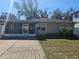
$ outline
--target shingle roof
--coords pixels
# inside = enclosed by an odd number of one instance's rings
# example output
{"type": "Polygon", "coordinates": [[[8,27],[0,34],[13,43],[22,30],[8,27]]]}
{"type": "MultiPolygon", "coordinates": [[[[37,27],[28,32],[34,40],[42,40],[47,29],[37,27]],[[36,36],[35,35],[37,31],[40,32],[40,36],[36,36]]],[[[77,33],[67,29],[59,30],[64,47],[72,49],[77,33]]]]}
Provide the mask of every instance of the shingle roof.
{"type": "MultiPolygon", "coordinates": [[[[32,20],[10,20],[7,22],[23,22],[34,23],[32,22],[37,23],[76,23],[72,21],[63,20],[55,19],[34,19],[32,20]]],[[[5,22],[5,20],[1,19],[0,22],[5,22]]]]}

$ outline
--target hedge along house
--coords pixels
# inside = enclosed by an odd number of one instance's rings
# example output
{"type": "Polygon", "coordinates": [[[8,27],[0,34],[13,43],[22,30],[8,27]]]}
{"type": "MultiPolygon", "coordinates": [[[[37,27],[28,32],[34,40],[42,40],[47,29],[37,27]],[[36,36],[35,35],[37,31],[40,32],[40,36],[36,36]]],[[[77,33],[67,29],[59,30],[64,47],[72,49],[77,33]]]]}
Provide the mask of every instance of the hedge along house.
{"type": "MultiPolygon", "coordinates": [[[[6,25],[5,29],[5,33],[4,36],[36,36],[37,34],[40,35],[44,35],[48,34],[59,35],[60,33],[60,26],[62,25],[66,27],[66,25],[71,24],[73,28],[75,23],[76,22],[62,20],[56,19],[35,19],[31,20],[9,20],[6,25]]],[[[5,20],[1,19],[0,22],[0,32],[1,30],[1,29],[4,24],[5,20]]]]}

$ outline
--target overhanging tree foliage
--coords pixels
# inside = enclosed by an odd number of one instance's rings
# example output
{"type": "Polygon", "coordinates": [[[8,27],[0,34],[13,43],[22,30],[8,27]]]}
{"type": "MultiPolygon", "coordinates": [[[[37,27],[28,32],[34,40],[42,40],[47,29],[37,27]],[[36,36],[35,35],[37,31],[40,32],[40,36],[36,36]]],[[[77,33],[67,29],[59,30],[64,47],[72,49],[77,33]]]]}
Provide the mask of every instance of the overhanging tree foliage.
{"type": "Polygon", "coordinates": [[[76,11],[74,8],[70,8],[70,9],[63,13],[64,19],[67,20],[72,21],[72,15],[71,14],[76,11]]]}
{"type": "Polygon", "coordinates": [[[58,9],[57,9],[53,11],[51,18],[54,19],[60,19],[61,21],[62,17],[62,11],[58,9]]]}
{"type": "Polygon", "coordinates": [[[37,0],[21,0],[21,2],[20,3],[16,2],[14,2],[14,7],[17,9],[18,13],[18,17],[21,18],[19,17],[23,15],[27,18],[25,19],[29,19],[38,18],[39,17],[38,12],[38,7],[37,9],[38,5],[37,0]]]}
{"type": "Polygon", "coordinates": [[[71,14],[76,11],[74,8],[70,8],[70,9],[64,12],[63,12],[59,9],[54,10],[51,16],[52,19],[60,19],[72,21],[72,17],[71,14]]]}
{"type": "Polygon", "coordinates": [[[39,11],[39,17],[42,18],[48,18],[49,17],[47,9],[44,9],[44,11],[40,10],[39,11]]]}

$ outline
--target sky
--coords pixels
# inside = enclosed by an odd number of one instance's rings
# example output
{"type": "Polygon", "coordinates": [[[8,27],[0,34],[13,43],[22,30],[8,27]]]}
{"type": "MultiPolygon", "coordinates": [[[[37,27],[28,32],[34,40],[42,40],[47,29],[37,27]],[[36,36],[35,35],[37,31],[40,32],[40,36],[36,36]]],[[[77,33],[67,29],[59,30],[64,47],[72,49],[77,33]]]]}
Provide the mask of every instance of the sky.
{"type": "MultiPolygon", "coordinates": [[[[38,3],[39,9],[46,9],[44,8],[48,9],[49,12],[51,12],[56,9],[58,8],[63,11],[65,11],[72,7],[78,10],[79,10],[79,0],[38,0],[38,3]]],[[[11,1],[12,0],[0,0],[0,12],[3,12],[8,11],[11,1]]],[[[10,11],[13,12],[14,12],[14,10],[10,11]]]]}

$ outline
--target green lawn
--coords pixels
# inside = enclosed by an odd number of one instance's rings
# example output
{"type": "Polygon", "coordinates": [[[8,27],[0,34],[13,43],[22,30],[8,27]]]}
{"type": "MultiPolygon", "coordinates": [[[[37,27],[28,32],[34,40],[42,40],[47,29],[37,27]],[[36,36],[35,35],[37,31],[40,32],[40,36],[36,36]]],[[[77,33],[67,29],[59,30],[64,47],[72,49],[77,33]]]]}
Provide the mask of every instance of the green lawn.
{"type": "Polygon", "coordinates": [[[74,40],[60,39],[48,39],[45,41],[40,41],[41,44],[44,50],[47,57],[47,59],[79,59],[79,40],[74,40]]]}

